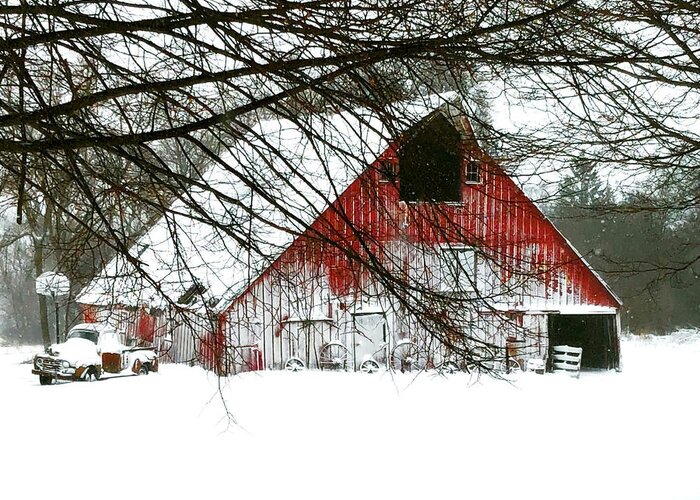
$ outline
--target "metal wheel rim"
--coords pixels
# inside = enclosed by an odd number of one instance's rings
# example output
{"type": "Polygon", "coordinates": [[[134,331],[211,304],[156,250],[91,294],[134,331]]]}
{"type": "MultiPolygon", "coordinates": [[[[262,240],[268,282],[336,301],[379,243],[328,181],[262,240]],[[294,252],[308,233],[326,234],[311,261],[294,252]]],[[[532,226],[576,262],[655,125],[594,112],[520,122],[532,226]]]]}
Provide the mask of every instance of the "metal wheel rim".
{"type": "Polygon", "coordinates": [[[412,342],[405,342],[395,346],[391,354],[391,366],[395,371],[406,372],[419,371],[425,368],[425,363],[421,352],[417,344],[412,342]]]}
{"type": "Polygon", "coordinates": [[[360,367],[360,371],[364,373],[372,373],[379,370],[379,364],[374,360],[366,360],[364,361],[363,361],[360,367]]]}
{"type": "Polygon", "coordinates": [[[323,346],[319,358],[319,364],[322,369],[340,370],[344,370],[347,368],[349,357],[349,351],[344,345],[337,343],[330,343],[323,346]]]}
{"type": "Polygon", "coordinates": [[[297,358],[291,358],[286,361],[285,365],[285,369],[288,371],[292,371],[294,372],[304,370],[305,366],[303,362],[297,358]]]}

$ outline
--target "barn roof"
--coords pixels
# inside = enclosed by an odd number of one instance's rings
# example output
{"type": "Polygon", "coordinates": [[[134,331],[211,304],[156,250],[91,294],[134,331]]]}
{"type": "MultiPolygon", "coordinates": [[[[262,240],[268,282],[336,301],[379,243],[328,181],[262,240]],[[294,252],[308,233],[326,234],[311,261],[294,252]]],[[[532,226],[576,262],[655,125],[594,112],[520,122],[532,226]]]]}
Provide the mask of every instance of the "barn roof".
{"type": "MultiPolygon", "coordinates": [[[[257,276],[342,193],[351,182],[387,148],[390,134],[377,114],[366,110],[298,118],[297,122],[290,120],[262,120],[245,132],[246,138],[231,145],[219,158],[169,210],[129,251],[130,256],[139,260],[142,273],[122,255],[115,256],[95,278],[81,291],[76,300],[81,304],[162,307],[169,302],[187,303],[193,294],[210,304],[225,303],[236,297],[257,276]],[[253,242],[253,249],[241,242],[253,242]],[[314,130],[313,137],[304,130],[314,130]]],[[[433,97],[423,102],[397,105],[400,109],[387,111],[406,118],[407,123],[415,123],[448,102],[452,94],[433,97]]]]}

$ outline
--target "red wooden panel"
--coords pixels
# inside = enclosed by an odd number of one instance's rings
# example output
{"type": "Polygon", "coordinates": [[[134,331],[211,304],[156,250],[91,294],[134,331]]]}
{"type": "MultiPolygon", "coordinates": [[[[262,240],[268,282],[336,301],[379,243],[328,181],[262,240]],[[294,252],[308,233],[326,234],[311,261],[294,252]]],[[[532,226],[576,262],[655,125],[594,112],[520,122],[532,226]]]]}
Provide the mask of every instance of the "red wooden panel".
{"type": "Polygon", "coordinates": [[[97,323],[97,310],[96,306],[82,304],[81,307],[83,322],[88,323],[97,323]]]}
{"type": "Polygon", "coordinates": [[[149,342],[153,342],[154,337],[155,325],[155,318],[151,315],[147,313],[145,309],[141,309],[139,319],[136,335],[139,339],[149,342]]]}

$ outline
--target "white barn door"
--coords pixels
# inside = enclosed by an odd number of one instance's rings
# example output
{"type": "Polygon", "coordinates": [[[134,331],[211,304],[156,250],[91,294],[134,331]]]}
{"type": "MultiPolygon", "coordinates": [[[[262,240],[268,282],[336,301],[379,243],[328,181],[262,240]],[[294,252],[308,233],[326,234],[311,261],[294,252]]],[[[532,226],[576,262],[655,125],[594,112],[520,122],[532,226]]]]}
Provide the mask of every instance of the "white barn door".
{"type": "Polygon", "coordinates": [[[383,367],[386,362],[386,350],[387,336],[386,319],[383,313],[375,313],[371,314],[353,314],[355,327],[354,330],[353,348],[354,364],[357,370],[363,361],[372,358],[378,362],[379,366],[383,367]]]}

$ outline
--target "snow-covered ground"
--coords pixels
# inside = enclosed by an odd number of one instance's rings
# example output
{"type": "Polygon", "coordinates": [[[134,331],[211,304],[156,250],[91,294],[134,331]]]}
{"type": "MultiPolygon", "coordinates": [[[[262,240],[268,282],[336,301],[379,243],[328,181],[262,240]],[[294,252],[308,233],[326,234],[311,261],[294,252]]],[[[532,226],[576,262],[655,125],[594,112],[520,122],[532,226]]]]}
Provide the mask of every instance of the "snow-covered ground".
{"type": "Polygon", "coordinates": [[[578,380],[566,376],[522,374],[511,384],[488,379],[470,387],[466,376],[405,375],[304,372],[251,373],[222,381],[198,368],[168,365],[155,375],[41,387],[26,362],[33,350],[0,347],[0,499],[147,498],[276,498],[309,499],[542,498],[651,499],[700,498],[700,368],[700,332],[682,331],[669,337],[623,339],[623,372],[583,373],[578,380]],[[223,401],[237,423],[228,421],[223,401]]]}

